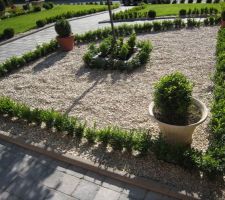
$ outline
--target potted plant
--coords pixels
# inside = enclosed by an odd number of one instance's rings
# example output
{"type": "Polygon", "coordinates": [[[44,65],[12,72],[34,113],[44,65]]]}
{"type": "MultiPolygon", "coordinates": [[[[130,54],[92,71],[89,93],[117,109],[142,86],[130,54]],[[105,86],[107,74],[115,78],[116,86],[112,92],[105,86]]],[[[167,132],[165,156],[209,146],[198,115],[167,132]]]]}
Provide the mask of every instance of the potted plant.
{"type": "Polygon", "coordinates": [[[221,27],[224,28],[225,28],[225,10],[223,10],[221,14],[221,27]]]}
{"type": "Polygon", "coordinates": [[[62,20],[58,20],[55,24],[55,30],[58,35],[57,38],[58,43],[63,50],[65,51],[69,51],[73,49],[74,45],[74,36],[71,31],[71,27],[68,21],[64,19],[60,19],[62,20]]]}
{"type": "Polygon", "coordinates": [[[192,97],[192,85],[183,74],[178,72],[162,77],[159,82],[155,86],[154,97],[154,101],[150,104],[149,109],[150,116],[158,123],[161,132],[167,142],[173,144],[187,145],[191,144],[192,140],[192,135],[196,127],[205,121],[207,117],[208,112],[206,106],[200,101],[192,97]]]}

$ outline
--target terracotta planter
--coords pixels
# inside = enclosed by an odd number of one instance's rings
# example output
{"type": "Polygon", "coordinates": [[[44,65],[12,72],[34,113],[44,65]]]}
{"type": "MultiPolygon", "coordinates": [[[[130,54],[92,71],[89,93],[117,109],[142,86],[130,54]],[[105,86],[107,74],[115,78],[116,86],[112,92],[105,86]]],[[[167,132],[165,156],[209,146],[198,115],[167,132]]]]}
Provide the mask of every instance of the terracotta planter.
{"type": "Polygon", "coordinates": [[[184,126],[172,125],[164,123],[155,118],[153,111],[154,106],[154,102],[152,102],[149,106],[149,112],[152,119],[158,123],[160,130],[165,139],[168,143],[173,144],[187,145],[191,144],[192,140],[192,135],[196,127],[205,121],[207,117],[208,113],[208,109],[206,108],[205,104],[198,100],[194,98],[193,97],[193,102],[200,110],[202,115],[200,120],[196,123],[184,126]]]}
{"type": "Polygon", "coordinates": [[[42,7],[45,0],[40,0],[36,1],[31,1],[32,6],[37,7],[42,7]]]}
{"type": "Polygon", "coordinates": [[[71,51],[73,49],[74,45],[74,36],[72,35],[68,37],[60,38],[58,35],[57,38],[58,44],[59,44],[62,49],[62,50],[67,51],[71,51]]]}
{"type": "Polygon", "coordinates": [[[225,20],[221,20],[221,28],[225,28],[225,20]]]}

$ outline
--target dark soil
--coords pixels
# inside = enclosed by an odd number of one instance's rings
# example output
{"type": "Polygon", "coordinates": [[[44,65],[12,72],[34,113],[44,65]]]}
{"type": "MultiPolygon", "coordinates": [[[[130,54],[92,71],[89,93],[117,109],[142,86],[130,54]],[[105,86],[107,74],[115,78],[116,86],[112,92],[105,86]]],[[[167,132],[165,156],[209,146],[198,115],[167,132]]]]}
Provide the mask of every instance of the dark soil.
{"type": "Polygon", "coordinates": [[[154,108],[153,112],[156,119],[162,122],[173,125],[178,125],[183,126],[193,124],[197,122],[201,119],[201,112],[198,107],[193,104],[189,107],[187,116],[183,118],[178,118],[177,116],[173,116],[171,112],[171,115],[169,116],[163,116],[159,111],[157,108],[154,108]]]}

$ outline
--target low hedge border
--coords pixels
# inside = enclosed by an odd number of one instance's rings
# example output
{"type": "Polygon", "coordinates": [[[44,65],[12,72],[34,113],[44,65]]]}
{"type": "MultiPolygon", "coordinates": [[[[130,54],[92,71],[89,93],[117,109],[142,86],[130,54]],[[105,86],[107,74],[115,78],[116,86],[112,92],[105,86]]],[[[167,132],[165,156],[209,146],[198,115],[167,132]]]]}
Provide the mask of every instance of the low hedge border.
{"type": "MultiPolygon", "coordinates": [[[[89,49],[83,57],[83,59],[86,65],[87,66],[91,68],[99,68],[117,70],[130,72],[131,71],[146,64],[149,59],[150,55],[150,53],[152,50],[152,44],[148,41],[143,41],[141,42],[137,42],[137,52],[133,52],[130,58],[126,60],[123,60],[117,56],[117,58],[105,57],[103,57],[99,56],[99,51],[101,50],[94,46],[90,46],[89,49]]],[[[133,48],[129,46],[127,47],[128,49],[126,50],[133,48]]]]}
{"type": "MultiPolygon", "coordinates": [[[[49,24],[55,22],[60,19],[68,19],[70,18],[83,16],[89,14],[97,13],[98,12],[105,11],[109,8],[106,6],[102,7],[104,8],[94,8],[87,10],[82,10],[74,12],[67,12],[60,15],[55,16],[51,17],[50,17],[36,21],[37,28],[38,27],[42,27],[46,25],[47,24],[49,24]]],[[[117,3],[112,5],[112,9],[114,9],[119,8],[120,4],[117,3]]]]}

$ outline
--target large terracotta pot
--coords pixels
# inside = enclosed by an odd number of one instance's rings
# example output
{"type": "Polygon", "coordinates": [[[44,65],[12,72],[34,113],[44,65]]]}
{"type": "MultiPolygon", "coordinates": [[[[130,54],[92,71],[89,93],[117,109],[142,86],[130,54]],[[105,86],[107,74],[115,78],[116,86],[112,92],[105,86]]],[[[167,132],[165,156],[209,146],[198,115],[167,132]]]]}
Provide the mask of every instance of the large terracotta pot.
{"type": "Polygon", "coordinates": [[[222,20],[221,18],[221,28],[225,28],[225,20],[222,20]]]}
{"type": "Polygon", "coordinates": [[[72,34],[71,36],[62,38],[58,36],[57,37],[58,44],[59,44],[61,48],[65,51],[71,51],[73,49],[74,45],[74,37],[72,34]]]}
{"type": "Polygon", "coordinates": [[[163,136],[168,143],[173,144],[187,145],[191,144],[192,140],[192,135],[196,127],[202,123],[206,120],[208,114],[208,110],[205,105],[205,104],[198,100],[194,98],[193,99],[193,103],[200,109],[201,113],[201,119],[196,123],[184,126],[172,125],[164,123],[155,118],[153,111],[154,106],[154,102],[152,102],[149,106],[149,113],[151,118],[158,123],[160,130],[163,136]]]}

